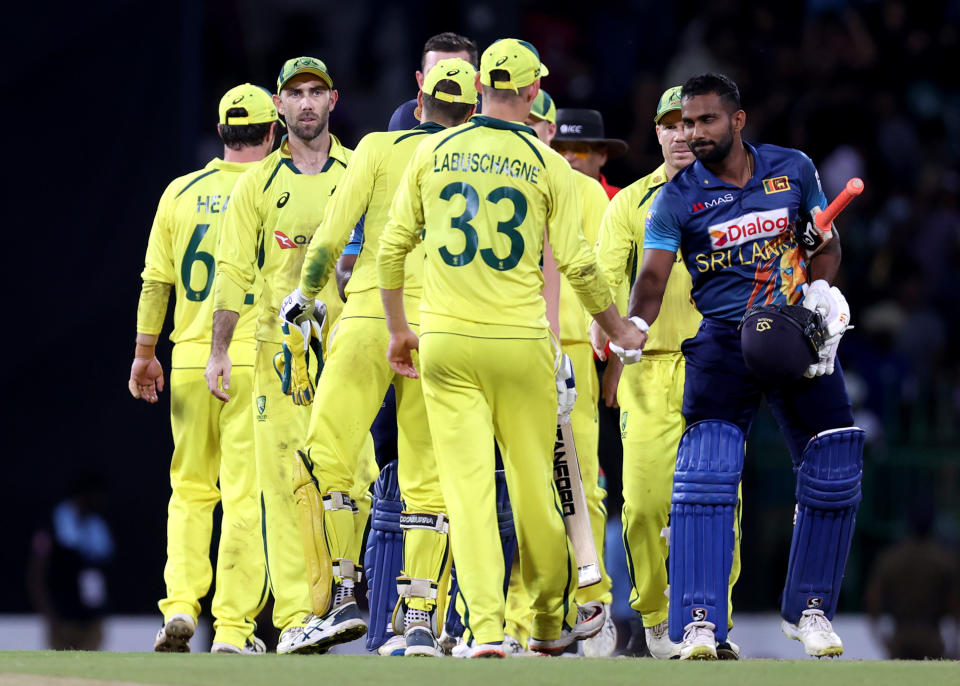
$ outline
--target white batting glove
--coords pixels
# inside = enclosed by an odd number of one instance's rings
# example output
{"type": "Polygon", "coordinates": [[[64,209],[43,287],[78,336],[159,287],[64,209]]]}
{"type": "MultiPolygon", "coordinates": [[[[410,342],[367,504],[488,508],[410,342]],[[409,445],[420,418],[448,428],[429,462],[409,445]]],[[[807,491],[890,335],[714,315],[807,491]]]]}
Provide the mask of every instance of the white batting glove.
{"type": "MultiPolygon", "coordinates": [[[[624,365],[639,362],[642,356],[642,349],[637,349],[625,350],[611,341],[610,344],[610,351],[616,354],[624,365]]],[[[650,328],[646,321],[639,317],[630,317],[630,321],[642,332],[647,333],[650,328]]]]}
{"type": "Polygon", "coordinates": [[[558,416],[564,417],[569,416],[573,409],[577,398],[577,393],[575,385],[575,377],[571,358],[565,353],[560,356],[555,378],[558,396],[558,416]]]}
{"type": "Polygon", "coordinates": [[[850,326],[850,312],[848,303],[840,290],[836,287],[831,287],[821,278],[810,284],[803,284],[804,299],[801,304],[808,309],[819,313],[823,319],[826,339],[819,352],[819,358],[817,362],[810,365],[804,374],[808,379],[834,372],[837,347],[844,333],[850,326]]]}

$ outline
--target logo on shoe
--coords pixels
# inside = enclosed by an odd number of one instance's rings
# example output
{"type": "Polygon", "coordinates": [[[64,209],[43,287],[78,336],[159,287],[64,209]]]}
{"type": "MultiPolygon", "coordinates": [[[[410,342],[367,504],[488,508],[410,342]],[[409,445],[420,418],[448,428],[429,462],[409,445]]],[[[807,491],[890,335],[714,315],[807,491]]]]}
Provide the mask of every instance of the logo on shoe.
{"type": "Polygon", "coordinates": [[[823,597],[809,597],[807,600],[807,609],[820,609],[823,605],[823,597]]]}
{"type": "Polygon", "coordinates": [[[712,225],[708,227],[713,249],[730,248],[761,238],[771,238],[787,231],[791,227],[787,208],[783,207],[768,211],[749,213],[725,222],[712,225]]]}
{"type": "Polygon", "coordinates": [[[707,612],[705,608],[692,608],[691,615],[694,621],[705,621],[707,617],[707,612]]]}

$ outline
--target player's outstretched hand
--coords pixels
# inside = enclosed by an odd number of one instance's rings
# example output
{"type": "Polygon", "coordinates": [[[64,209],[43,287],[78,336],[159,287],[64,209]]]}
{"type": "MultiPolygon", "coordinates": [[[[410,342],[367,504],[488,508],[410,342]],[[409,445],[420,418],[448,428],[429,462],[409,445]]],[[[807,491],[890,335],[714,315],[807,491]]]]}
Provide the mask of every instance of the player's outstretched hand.
{"type": "Polygon", "coordinates": [[[613,408],[619,407],[617,396],[618,386],[623,368],[623,364],[619,357],[615,355],[610,357],[604,370],[601,382],[601,395],[606,406],[613,408]]]}
{"type": "Polygon", "coordinates": [[[411,351],[419,349],[419,340],[417,336],[408,326],[406,330],[391,334],[387,352],[387,359],[392,369],[401,375],[411,378],[420,378],[414,365],[411,351]]]}
{"type": "Polygon", "coordinates": [[[630,317],[629,319],[623,318],[616,336],[611,338],[610,350],[616,354],[624,364],[632,364],[638,362],[642,355],[642,349],[648,338],[649,325],[641,317],[630,317]]]}
{"type": "Polygon", "coordinates": [[[155,403],[159,400],[157,393],[164,389],[164,379],[162,367],[156,357],[148,358],[136,357],[132,364],[128,388],[134,398],[144,400],[150,403],[155,403]]]}
{"type": "Polygon", "coordinates": [[[595,319],[590,325],[589,334],[591,345],[597,358],[603,361],[607,359],[606,350],[609,338],[595,319]]]}
{"type": "Polygon", "coordinates": [[[230,396],[226,392],[229,388],[229,384],[232,367],[232,363],[228,354],[224,353],[212,353],[208,361],[204,375],[207,382],[208,388],[213,395],[220,400],[226,402],[230,400],[230,396]]]}

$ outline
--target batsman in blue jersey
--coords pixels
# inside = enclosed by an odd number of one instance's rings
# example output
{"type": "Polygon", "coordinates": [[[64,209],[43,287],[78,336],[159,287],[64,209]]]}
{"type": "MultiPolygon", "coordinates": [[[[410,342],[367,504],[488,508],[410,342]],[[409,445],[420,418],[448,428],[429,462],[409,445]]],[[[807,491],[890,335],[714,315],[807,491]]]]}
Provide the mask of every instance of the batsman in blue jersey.
{"type": "MultiPolygon", "coordinates": [[[[678,249],[693,280],[692,297],[703,318],[697,334],[682,345],[686,366],[683,411],[687,427],[679,445],[671,506],[669,568],[670,594],[669,624],[671,640],[682,641],[682,659],[716,659],[716,645],[728,639],[727,591],[734,541],[734,514],[745,451],[745,438],[764,395],[788,443],[797,479],[797,511],[781,608],[783,632],[803,643],[807,654],[819,657],[840,655],[844,648],[832,625],[860,498],[863,431],[855,427],[840,365],[835,360],[837,345],[851,318],[845,298],[833,284],[842,255],[835,228],[811,251],[800,241],[814,229],[810,219],[827,205],[813,162],[800,151],[769,145],[751,145],[740,138],[746,119],[736,84],[723,75],[707,74],[689,79],[682,88],[682,121],[685,137],[696,159],[661,189],[647,216],[642,268],[631,293],[630,313],[641,330],[657,317],[667,279],[678,249]]],[[[638,356],[639,351],[624,351],[622,357],[638,356]]]]}

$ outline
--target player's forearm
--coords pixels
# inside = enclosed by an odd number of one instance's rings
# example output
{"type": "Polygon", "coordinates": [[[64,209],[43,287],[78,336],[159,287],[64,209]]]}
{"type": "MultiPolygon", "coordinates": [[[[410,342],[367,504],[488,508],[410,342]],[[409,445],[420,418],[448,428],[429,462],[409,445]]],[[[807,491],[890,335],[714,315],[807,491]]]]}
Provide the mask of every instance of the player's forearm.
{"type": "Polygon", "coordinates": [[[309,298],[316,298],[335,271],[337,262],[349,237],[349,231],[342,235],[339,240],[330,241],[329,232],[324,229],[325,224],[320,226],[312,238],[301,272],[299,287],[302,293],[309,298]]]}
{"type": "Polygon", "coordinates": [[[652,325],[659,313],[667,283],[675,258],[675,254],[667,250],[655,249],[645,249],[641,269],[633,286],[630,293],[628,317],[641,317],[648,325],[652,325]]]}
{"type": "Polygon", "coordinates": [[[160,334],[165,316],[171,288],[171,284],[158,281],[146,280],[142,285],[138,304],[137,317],[137,331],[149,334],[160,334]]]}
{"type": "Polygon", "coordinates": [[[826,243],[820,252],[811,259],[808,268],[808,283],[822,278],[829,284],[834,284],[842,258],[842,249],[840,243],[839,235],[834,230],[833,239],[826,243]]]}
{"type": "Polygon", "coordinates": [[[136,337],[135,350],[135,358],[146,358],[151,359],[155,357],[155,349],[158,339],[158,335],[142,333],[138,333],[136,337]]]}
{"type": "Polygon", "coordinates": [[[386,318],[387,328],[391,334],[406,331],[409,327],[405,313],[403,298],[403,288],[390,289],[382,288],[380,290],[386,318]]]}
{"type": "Polygon", "coordinates": [[[337,285],[338,293],[342,301],[346,302],[345,288],[351,277],[356,262],[359,256],[355,254],[342,254],[337,262],[335,276],[337,285]]]}
{"type": "Polygon", "coordinates": [[[228,350],[239,317],[239,313],[229,310],[218,310],[214,312],[211,348],[211,355],[225,354],[228,350]]]}

